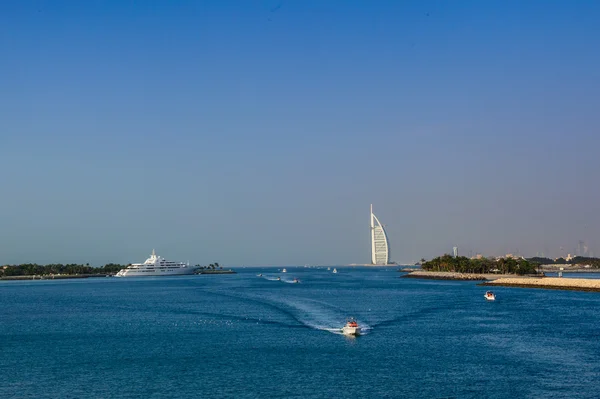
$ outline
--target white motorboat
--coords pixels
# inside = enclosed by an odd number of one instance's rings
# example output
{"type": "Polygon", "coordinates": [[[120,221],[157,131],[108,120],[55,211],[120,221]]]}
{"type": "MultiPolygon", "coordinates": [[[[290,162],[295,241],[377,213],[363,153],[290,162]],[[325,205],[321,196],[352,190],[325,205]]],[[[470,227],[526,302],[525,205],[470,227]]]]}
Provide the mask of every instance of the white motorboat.
{"type": "Polygon", "coordinates": [[[114,276],[119,277],[129,277],[152,276],[188,275],[194,274],[194,272],[200,267],[196,266],[191,266],[187,263],[168,261],[161,257],[156,255],[154,249],[149,258],[143,263],[132,264],[121,270],[114,276]]]}
{"type": "Polygon", "coordinates": [[[487,291],[484,296],[485,299],[489,301],[495,301],[496,297],[494,293],[491,291],[487,291]]]}
{"type": "Polygon", "coordinates": [[[333,273],[338,273],[336,268],[334,268],[332,272],[333,273]]]}
{"type": "Polygon", "coordinates": [[[342,329],[342,333],[345,335],[355,336],[360,335],[361,331],[360,326],[359,328],[358,324],[354,318],[349,318],[346,323],[346,324],[342,329]]]}
{"type": "Polygon", "coordinates": [[[261,273],[256,276],[258,277],[262,277],[262,274],[261,273]]]}
{"type": "Polygon", "coordinates": [[[293,283],[299,283],[300,281],[296,278],[294,278],[292,282],[293,283]]]}
{"type": "Polygon", "coordinates": [[[285,268],[281,271],[284,273],[288,272],[287,271],[285,268]]]}

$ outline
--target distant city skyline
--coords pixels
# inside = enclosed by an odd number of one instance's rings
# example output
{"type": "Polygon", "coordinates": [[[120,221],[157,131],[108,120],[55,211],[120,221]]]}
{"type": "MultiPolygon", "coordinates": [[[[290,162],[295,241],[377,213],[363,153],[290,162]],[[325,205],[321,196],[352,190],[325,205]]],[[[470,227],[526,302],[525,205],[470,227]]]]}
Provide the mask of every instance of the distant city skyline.
{"type": "Polygon", "coordinates": [[[596,161],[600,140],[600,57],[599,2],[396,2],[308,1],[262,3],[241,1],[169,2],[57,2],[0,2],[0,33],[2,87],[0,99],[0,263],[139,263],[154,248],[168,259],[228,265],[286,265],[370,263],[370,241],[364,209],[372,202],[385,226],[394,262],[405,263],[449,253],[457,245],[460,254],[548,253],[553,257],[576,250],[581,239],[592,252],[600,250],[600,193],[596,161]]]}

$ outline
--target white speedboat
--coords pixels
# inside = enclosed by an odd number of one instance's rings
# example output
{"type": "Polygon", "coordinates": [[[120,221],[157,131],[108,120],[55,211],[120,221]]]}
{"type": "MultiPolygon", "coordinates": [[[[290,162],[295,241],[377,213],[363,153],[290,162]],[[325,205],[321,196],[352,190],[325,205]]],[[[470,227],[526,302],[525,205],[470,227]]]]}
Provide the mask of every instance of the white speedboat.
{"type": "Polygon", "coordinates": [[[300,281],[296,278],[294,278],[292,282],[293,283],[299,283],[300,281]]]}
{"type": "Polygon", "coordinates": [[[262,274],[258,274],[257,277],[262,277],[262,274]]]}
{"type": "Polygon", "coordinates": [[[132,264],[121,270],[114,276],[119,277],[129,277],[152,276],[188,275],[194,274],[194,273],[199,267],[195,266],[191,266],[187,263],[168,261],[161,257],[156,255],[154,249],[149,258],[143,263],[132,264]]]}
{"type": "Polygon", "coordinates": [[[288,272],[287,271],[285,268],[281,271],[284,273],[288,272]]]}
{"type": "Polygon", "coordinates": [[[496,297],[494,293],[491,291],[487,291],[484,296],[485,299],[489,301],[495,301],[496,297]]]}
{"type": "Polygon", "coordinates": [[[355,336],[360,335],[361,331],[360,326],[359,328],[358,324],[354,318],[349,318],[346,323],[346,324],[342,329],[342,333],[345,335],[355,336]]]}
{"type": "Polygon", "coordinates": [[[277,281],[281,281],[281,277],[277,277],[276,281],[277,279],[277,281]]]}
{"type": "Polygon", "coordinates": [[[338,273],[336,268],[334,268],[332,273],[338,273]]]}

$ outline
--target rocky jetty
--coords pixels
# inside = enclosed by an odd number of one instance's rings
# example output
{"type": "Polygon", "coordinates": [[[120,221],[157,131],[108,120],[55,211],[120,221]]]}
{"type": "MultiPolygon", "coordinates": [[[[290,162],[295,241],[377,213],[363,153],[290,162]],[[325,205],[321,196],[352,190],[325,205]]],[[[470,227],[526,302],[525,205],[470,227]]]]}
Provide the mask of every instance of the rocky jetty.
{"type": "Polygon", "coordinates": [[[469,273],[447,272],[419,271],[413,271],[400,277],[405,278],[433,279],[438,280],[460,280],[483,281],[499,279],[503,275],[493,274],[481,274],[469,273]]]}
{"type": "Polygon", "coordinates": [[[565,290],[590,291],[600,292],[600,279],[561,278],[561,277],[526,278],[518,277],[505,277],[479,284],[486,286],[502,286],[528,288],[539,288],[565,290]]]}

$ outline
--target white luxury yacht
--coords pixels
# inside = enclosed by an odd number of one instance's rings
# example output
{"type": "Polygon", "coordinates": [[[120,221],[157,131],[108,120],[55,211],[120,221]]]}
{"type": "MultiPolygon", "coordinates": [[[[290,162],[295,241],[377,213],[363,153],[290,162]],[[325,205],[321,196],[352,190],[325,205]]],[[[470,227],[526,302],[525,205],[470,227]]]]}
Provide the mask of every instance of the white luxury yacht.
{"type": "Polygon", "coordinates": [[[185,275],[194,274],[198,267],[190,267],[189,262],[187,263],[168,261],[161,257],[156,255],[153,249],[151,256],[143,263],[139,263],[130,265],[126,268],[119,271],[116,275],[116,277],[128,277],[151,276],[185,275]]]}

